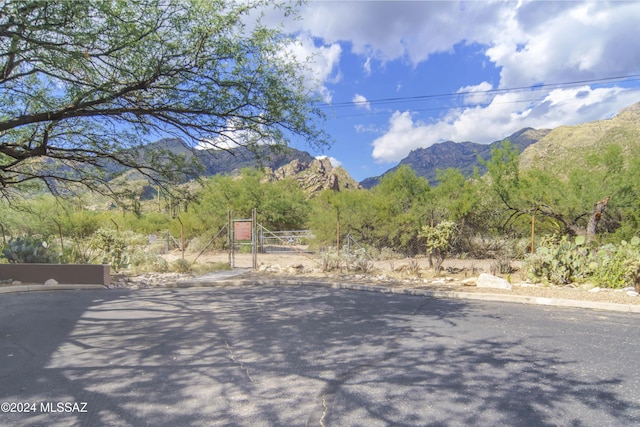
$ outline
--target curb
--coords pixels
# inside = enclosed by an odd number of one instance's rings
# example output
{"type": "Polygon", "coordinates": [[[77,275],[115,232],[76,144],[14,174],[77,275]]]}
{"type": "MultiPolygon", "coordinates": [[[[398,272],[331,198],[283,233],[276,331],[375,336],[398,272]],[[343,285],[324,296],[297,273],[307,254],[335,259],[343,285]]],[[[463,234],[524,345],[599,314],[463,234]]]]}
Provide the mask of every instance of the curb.
{"type": "MultiPolygon", "coordinates": [[[[328,282],[282,279],[249,280],[245,279],[237,279],[233,280],[222,280],[214,283],[218,285],[227,286],[236,286],[250,284],[268,286],[318,286],[336,289],[343,289],[372,292],[422,296],[437,298],[461,299],[483,301],[515,303],[559,307],[578,308],[629,313],[640,313],[640,305],[630,304],[621,304],[591,301],[576,300],[518,295],[467,292],[445,291],[438,290],[434,291],[421,289],[398,288],[381,285],[369,285],[348,283],[328,282]]],[[[191,284],[195,287],[211,286],[213,282],[183,282],[174,287],[185,288],[191,284]]]]}
{"type": "MultiPolygon", "coordinates": [[[[629,313],[640,313],[640,305],[630,304],[621,304],[601,302],[529,296],[486,293],[448,291],[405,288],[398,288],[381,285],[370,285],[309,280],[275,279],[239,279],[205,280],[188,280],[164,284],[163,288],[183,288],[225,286],[240,286],[249,284],[264,286],[314,286],[338,289],[420,296],[435,298],[461,299],[483,301],[515,303],[559,307],[578,308],[629,313]]],[[[37,285],[25,285],[0,287],[0,294],[60,290],[108,290],[108,287],[101,285],[79,284],[37,285]]]]}
{"type": "Polygon", "coordinates": [[[11,293],[38,292],[36,291],[66,290],[105,290],[109,289],[105,285],[87,284],[69,284],[47,285],[40,285],[32,284],[28,285],[8,286],[0,287],[0,294],[11,293]]]}

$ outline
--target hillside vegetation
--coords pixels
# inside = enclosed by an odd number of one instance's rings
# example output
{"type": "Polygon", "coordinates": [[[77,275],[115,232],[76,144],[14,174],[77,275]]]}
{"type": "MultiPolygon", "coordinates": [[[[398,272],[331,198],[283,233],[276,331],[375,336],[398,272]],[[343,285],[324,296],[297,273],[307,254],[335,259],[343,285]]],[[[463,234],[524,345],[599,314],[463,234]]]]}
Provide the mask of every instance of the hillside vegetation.
{"type": "Polygon", "coordinates": [[[436,270],[446,256],[493,257],[503,273],[511,272],[511,259],[522,259],[533,278],[558,283],[586,280],[608,286],[629,286],[640,282],[640,152],[637,148],[637,105],[609,120],[553,130],[522,152],[507,140],[490,148],[490,155],[482,164],[488,173],[469,177],[453,168],[438,171],[436,187],[405,164],[381,178],[377,186],[362,190],[342,168],[333,168],[326,158],[307,162],[296,159],[278,168],[246,168],[232,174],[214,176],[176,188],[170,193],[154,191],[143,198],[144,184],[127,198],[87,210],[88,200],[97,200],[89,194],[70,200],[41,196],[0,206],[0,221],[5,252],[13,246],[12,238],[27,237],[45,244],[57,262],[93,262],[105,260],[121,267],[144,268],[169,268],[151,251],[148,236],[180,236],[180,245],[194,251],[225,245],[225,239],[211,240],[227,223],[229,210],[237,217],[247,218],[257,208],[258,222],[270,230],[311,229],[315,236],[311,248],[335,249],[350,240],[367,250],[368,257],[386,259],[402,256],[427,256],[436,270]],[[528,162],[533,157],[545,167],[528,162]],[[574,143],[559,142],[563,135],[574,143]]]}
{"type": "Polygon", "coordinates": [[[565,176],[568,169],[574,169],[576,165],[584,166],[584,160],[590,156],[600,153],[608,146],[615,145],[620,147],[625,158],[629,159],[640,152],[640,102],[625,109],[610,119],[586,123],[574,126],[562,126],[554,129],[536,143],[526,148],[520,156],[520,164],[523,169],[539,169],[551,172],[558,175],[565,176]]]}

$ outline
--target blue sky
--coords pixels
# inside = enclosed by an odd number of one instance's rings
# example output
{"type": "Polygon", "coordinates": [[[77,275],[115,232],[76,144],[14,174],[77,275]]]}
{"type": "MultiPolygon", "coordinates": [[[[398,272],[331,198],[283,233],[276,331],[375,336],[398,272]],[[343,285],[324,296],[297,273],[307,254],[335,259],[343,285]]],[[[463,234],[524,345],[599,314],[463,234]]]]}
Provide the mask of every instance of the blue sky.
{"type": "MultiPolygon", "coordinates": [[[[332,147],[319,154],[303,144],[294,145],[315,155],[326,155],[346,169],[357,180],[379,175],[394,166],[412,150],[446,140],[488,143],[501,139],[525,127],[550,128],[609,118],[625,107],[640,101],[640,38],[637,33],[640,20],[640,2],[614,1],[522,1],[311,1],[300,7],[298,20],[284,22],[284,30],[295,37],[292,49],[299,58],[309,58],[307,77],[310,87],[323,99],[327,120],[324,126],[333,139],[332,147]]],[[[267,13],[264,19],[281,20],[281,16],[267,13]]]]}

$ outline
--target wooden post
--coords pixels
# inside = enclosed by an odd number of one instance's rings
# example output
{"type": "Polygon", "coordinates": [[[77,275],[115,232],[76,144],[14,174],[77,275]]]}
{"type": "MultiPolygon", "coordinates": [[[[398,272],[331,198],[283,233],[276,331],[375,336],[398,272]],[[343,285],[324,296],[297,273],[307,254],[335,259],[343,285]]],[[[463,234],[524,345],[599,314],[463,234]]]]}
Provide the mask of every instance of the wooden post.
{"type": "Polygon", "coordinates": [[[257,269],[257,248],[258,244],[257,233],[257,210],[255,207],[252,211],[252,228],[251,232],[252,246],[252,267],[254,270],[257,269]]]}
{"type": "Polygon", "coordinates": [[[184,230],[184,226],[179,216],[177,218],[180,223],[181,227],[181,238],[180,236],[181,242],[181,247],[182,259],[184,259],[185,253],[185,247],[184,230]]]}
{"type": "Polygon", "coordinates": [[[228,212],[227,241],[229,253],[228,258],[228,262],[231,268],[234,268],[234,247],[233,249],[234,243],[232,217],[232,212],[230,209],[228,212]]]}
{"type": "Polygon", "coordinates": [[[337,255],[339,255],[340,251],[340,232],[341,234],[340,227],[340,221],[338,217],[337,224],[336,245],[337,255]]]}
{"type": "Polygon", "coordinates": [[[533,211],[532,215],[531,224],[531,248],[530,252],[533,253],[534,253],[535,237],[535,216],[537,209],[537,208],[533,211]]]}

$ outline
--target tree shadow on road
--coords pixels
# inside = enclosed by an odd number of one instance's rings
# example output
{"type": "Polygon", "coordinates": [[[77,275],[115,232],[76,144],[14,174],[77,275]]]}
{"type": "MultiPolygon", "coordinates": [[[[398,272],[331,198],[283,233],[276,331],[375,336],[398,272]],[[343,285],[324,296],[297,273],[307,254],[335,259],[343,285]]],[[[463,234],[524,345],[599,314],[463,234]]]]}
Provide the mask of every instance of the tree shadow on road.
{"type": "Polygon", "coordinates": [[[616,391],[623,381],[610,376],[588,379],[580,375],[581,362],[552,349],[539,348],[524,338],[516,338],[500,333],[504,318],[480,305],[462,301],[328,289],[320,287],[241,287],[137,291],[73,292],[4,296],[0,303],[1,329],[0,348],[3,359],[11,350],[16,361],[1,368],[0,401],[60,401],[87,402],[87,413],[29,414],[2,414],[3,420],[15,425],[217,425],[496,425],[580,425],[602,420],[611,424],[629,424],[640,411],[637,401],[616,391]],[[468,327],[479,321],[487,330],[477,331],[468,327]]]}

